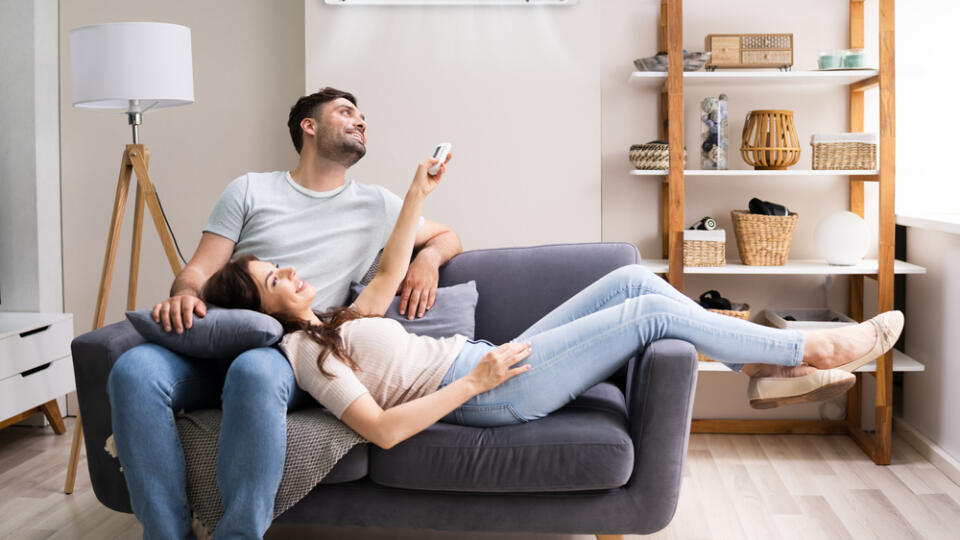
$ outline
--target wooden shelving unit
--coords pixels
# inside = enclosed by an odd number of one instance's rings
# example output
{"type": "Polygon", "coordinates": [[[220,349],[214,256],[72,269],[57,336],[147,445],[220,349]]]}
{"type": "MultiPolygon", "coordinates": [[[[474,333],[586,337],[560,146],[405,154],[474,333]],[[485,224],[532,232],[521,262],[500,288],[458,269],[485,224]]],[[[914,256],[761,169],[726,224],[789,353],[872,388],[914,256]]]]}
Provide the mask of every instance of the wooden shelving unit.
{"type": "MultiPolygon", "coordinates": [[[[668,71],[664,73],[634,72],[630,77],[631,83],[660,90],[660,136],[671,145],[669,169],[662,171],[635,171],[631,174],[662,177],[663,259],[642,262],[664,275],[673,286],[683,292],[685,274],[797,275],[801,274],[850,275],[849,317],[863,321],[864,276],[877,280],[877,307],[879,312],[894,309],[894,274],[923,273],[923,268],[894,259],[895,225],[894,200],[896,155],[895,144],[894,0],[879,0],[879,45],[877,69],[821,72],[726,71],[683,73],[682,68],[683,0],[661,0],[660,21],[660,49],[668,52],[668,71]],[[879,184],[879,203],[878,258],[852,267],[831,266],[822,261],[794,260],[782,267],[756,267],[733,263],[721,268],[687,268],[683,267],[682,238],[684,226],[685,176],[724,176],[841,176],[849,183],[850,211],[864,217],[864,182],[873,181],[879,184]],[[847,87],[849,94],[849,132],[864,131],[864,91],[879,87],[879,169],[867,171],[752,171],[748,170],[712,171],[684,170],[682,150],[684,146],[684,85],[703,87],[717,84],[723,87],[776,87],[778,92],[795,92],[826,85],[847,87]]],[[[693,420],[693,432],[750,433],[847,433],[878,464],[890,464],[892,419],[892,375],[895,368],[899,371],[921,371],[923,366],[898,351],[890,351],[872,366],[859,370],[876,376],[875,432],[867,433],[861,427],[862,373],[857,373],[857,385],[848,394],[847,419],[839,421],[800,420],[693,420]]],[[[864,0],[849,0],[849,47],[864,48],[864,0]]],[[[701,363],[701,371],[722,370],[721,364],[701,363]]]]}

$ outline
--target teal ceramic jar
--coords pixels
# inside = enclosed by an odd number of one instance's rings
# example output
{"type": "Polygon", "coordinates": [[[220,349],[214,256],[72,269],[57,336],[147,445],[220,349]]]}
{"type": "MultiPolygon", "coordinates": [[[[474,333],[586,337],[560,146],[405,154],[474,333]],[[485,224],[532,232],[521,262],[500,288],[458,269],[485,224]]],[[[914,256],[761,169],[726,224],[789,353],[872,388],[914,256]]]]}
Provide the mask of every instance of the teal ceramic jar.
{"type": "Polygon", "coordinates": [[[837,50],[825,50],[820,52],[818,59],[818,66],[820,70],[829,69],[836,69],[842,67],[842,53],[837,50]]]}
{"type": "Polygon", "coordinates": [[[844,53],[842,64],[844,68],[862,68],[867,66],[867,59],[865,50],[861,48],[855,49],[847,49],[844,53]]]}

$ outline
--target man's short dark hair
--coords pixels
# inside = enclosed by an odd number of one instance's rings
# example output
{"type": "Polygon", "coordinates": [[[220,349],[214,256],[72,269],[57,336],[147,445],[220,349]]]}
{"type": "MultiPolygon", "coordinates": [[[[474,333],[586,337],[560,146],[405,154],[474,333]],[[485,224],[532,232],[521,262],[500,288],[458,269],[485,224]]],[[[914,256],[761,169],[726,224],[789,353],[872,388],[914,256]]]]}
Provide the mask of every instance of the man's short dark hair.
{"type": "Polygon", "coordinates": [[[310,95],[301,97],[294,105],[290,111],[288,122],[288,126],[293,143],[298,154],[301,152],[303,143],[303,132],[300,124],[303,119],[310,117],[317,118],[315,115],[319,113],[319,108],[325,103],[340,98],[345,98],[357,106],[356,98],[350,93],[329,87],[324,87],[317,92],[310,95]]]}

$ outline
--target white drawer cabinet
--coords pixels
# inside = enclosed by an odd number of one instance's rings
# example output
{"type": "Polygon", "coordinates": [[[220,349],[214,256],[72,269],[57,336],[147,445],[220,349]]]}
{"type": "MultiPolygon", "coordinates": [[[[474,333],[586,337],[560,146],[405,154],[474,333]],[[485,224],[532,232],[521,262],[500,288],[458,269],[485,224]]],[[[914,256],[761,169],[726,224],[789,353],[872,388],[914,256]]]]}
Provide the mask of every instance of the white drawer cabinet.
{"type": "Polygon", "coordinates": [[[73,323],[72,314],[0,312],[0,428],[40,412],[45,413],[57,432],[61,432],[63,424],[55,399],[76,390],[69,344],[73,338],[73,323]]]}

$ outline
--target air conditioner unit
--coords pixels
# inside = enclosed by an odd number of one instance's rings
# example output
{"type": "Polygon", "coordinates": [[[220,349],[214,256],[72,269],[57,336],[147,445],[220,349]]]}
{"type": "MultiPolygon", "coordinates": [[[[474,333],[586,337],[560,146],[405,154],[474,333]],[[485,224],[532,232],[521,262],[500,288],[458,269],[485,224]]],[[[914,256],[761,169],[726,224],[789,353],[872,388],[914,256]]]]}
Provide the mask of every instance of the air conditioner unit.
{"type": "Polygon", "coordinates": [[[332,5],[352,6],[361,5],[385,5],[408,6],[421,6],[434,5],[455,6],[459,5],[470,6],[496,5],[500,6],[507,5],[572,5],[577,4],[579,0],[325,0],[325,4],[332,5]]]}

